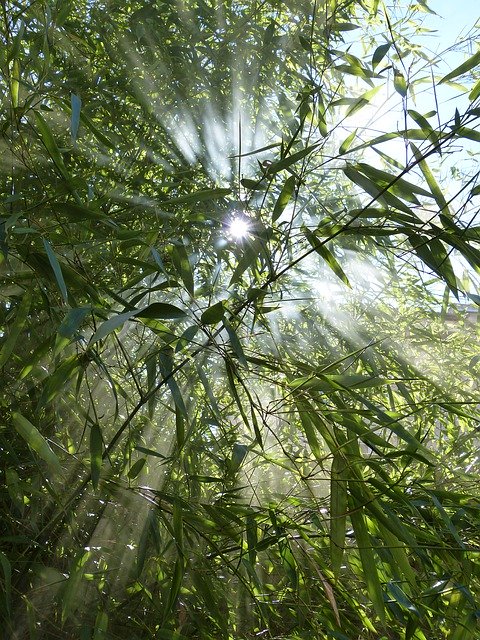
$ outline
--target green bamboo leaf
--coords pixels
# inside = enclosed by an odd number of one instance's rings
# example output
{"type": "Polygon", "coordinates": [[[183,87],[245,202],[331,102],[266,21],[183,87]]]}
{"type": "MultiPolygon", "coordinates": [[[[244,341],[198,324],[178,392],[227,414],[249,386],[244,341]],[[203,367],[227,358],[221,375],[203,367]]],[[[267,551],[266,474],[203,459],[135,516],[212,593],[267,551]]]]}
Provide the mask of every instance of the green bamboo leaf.
{"type": "Polygon", "coordinates": [[[401,177],[399,177],[365,163],[359,163],[354,167],[375,182],[379,188],[383,189],[387,187],[389,191],[397,196],[402,198],[415,204],[420,204],[414,194],[419,195],[429,198],[433,197],[430,192],[417,185],[412,183],[401,177]]]}
{"type": "Polygon", "coordinates": [[[391,43],[387,43],[378,46],[373,54],[372,59],[372,67],[374,70],[383,59],[388,52],[391,46],[391,43]]]}
{"type": "Polygon", "coordinates": [[[58,334],[63,338],[71,338],[76,332],[87,315],[91,313],[92,309],[91,305],[77,308],[69,310],[69,311],[60,325],[58,329],[58,334]]]}
{"type": "Polygon", "coordinates": [[[166,624],[171,617],[173,611],[179,596],[184,574],[184,564],[183,559],[177,558],[174,566],[171,584],[163,609],[162,626],[166,624]]]}
{"type": "Polygon", "coordinates": [[[419,149],[415,146],[413,142],[410,142],[410,146],[412,150],[419,167],[423,174],[440,212],[451,217],[451,213],[446,200],[441,189],[429,167],[426,161],[423,157],[419,149]]]}
{"type": "Polygon", "coordinates": [[[128,478],[132,480],[138,476],[142,470],[146,462],[146,458],[141,458],[135,462],[131,467],[128,472],[128,478]]]}
{"type": "Polygon", "coordinates": [[[272,214],[272,223],[277,221],[285,209],[289,202],[293,194],[295,189],[295,185],[296,181],[294,176],[289,176],[286,180],[284,184],[280,194],[275,204],[272,214]]]}
{"type": "Polygon", "coordinates": [[[201,316],[201,320],[202,324],[207,325],[216,324],[222,320],[224,316],[225,312],[224,301],[220,301],[209,307],[203,312],[201,316]]]}
{"type": "Polygon", "coordinates": [[[458,285],[448,253],[442,241],[436,238],[429,238],[420,234],[412,234],[408,235],[408,240],[411,245],[420,259],[446,283],[455,295],[458,295],[458,285]]]}
{"type": "Polygon", "coordinates": [[[358,129],[356,129],[350,133],[340,146],[339,150],[339,154],[342,155],[346,153],[355,139],[357,132],[358,129]]]}
{"type": "Polygon", "coordinates": [[[91,478],[92,484],[95,490],[97,489],[99,481],[102,463],[103,449],[104,447],[102,434],[98,423],[91,424],[90,433],[90,460],[91,478]]]}
{"type": "Polygon", "coordinates": [[[165,206],[194,203],[216,199],[227,196],[227,195],[231,194],[231,189],[227,188],[215,188],[213,189],[201,190],[187,195],[169,199],[162,201],[162,207],[165,206]]]}
{"type": "Polygon", "coordinates": [[[183,417],[187,417],[188,415],[181,391],[172,373],[173,369],[173,364],[172,353],[166,350],[159,353],[159,367],[163,377],[167,380],[167,386],[169,387],[175,406],[183,417]]]}
{"type": "Polygon", "coordinates": [[[49,126],[43,117],[36,111],[34,114],[38,130],[43,143],[54,163],[61,174],[67,181],[70,179],[64,163],[62,155],[56,143],[49,126]]]}
{"type": "Polygon", "coordinates": [[[334,32],[339,32],[356,30],[356,29],[360,28],[360,25],[347,22],[335,22],[331,24],[329,24],[329,29],[334,32]]]}
{"type": "Polygon", "coordinates": [[[0,367],[3,367],[8,360],[12,353],[18,338],[24,327],[29,314],[32,298],[32,292],[27,290],[24,294],[16,312],[13,326],[7,325],[9,327],[5,332],[7,336],[0,351],[0,367]]]}
{"type": "Polygon", "coordinates": [[[476,142],[480,142],[480,131],[466,127],[462,126],[455,128],[454,132],[457,137],[466,138],[472,140],[476,142]]]}
{"type": "Polygon", "coordinates": [[[71,565],[70,573],[64,588],[61,600],[61,615],[62,623],[65,623],[68,618],[73,615],[82,602],[79,596],[80,585],[85,571],[85,565],[91,554],[91,551],[86,551],[82,550],[78,551],[71,565]]]}
{"type": "Polygon", "coordinates": [[[382,187],[365,175],[351,165],[347,165],[343,170],[346,176],[353,182],[359,186],[382,206],[387,207],[394,207],[410,215],[412,215],[411,209],[398,198],[387,190],[386,187],[382,187]]]}
{"type": "Polygon", "coordinates": [[[43,241],[44,247],[49,261],[53,271],[59,288],[63,298],[66,303],[68,303],[68,293],[61,267],[59,262],[48,241],[44,237],[43,241]]]}
{"type": "Polygon", "coordinates": [[[323,259],[342,282],[351,288],[348,278],[335,257],[331,251],[317,238],[315,234],[306,227],[302,227],[302,230],[308,241],[315,250],[323,259]]]}
{"type": "Polygon", "coordinates": [[[402,73],[398,70],[394,68],[394,88],[402,97],[406,97],[407,93],[407,83],[405,78],[402,73]]]}
{"type": "Polygon", "coordinates": [[[194,297],[194,281],[192,269],[190,264],[189,257],[184,244],[177,244],[171,246],[171,254],[174,265],[187,290],[192,297],[194,297]]]}
{"type": "Polygon", "coordinates": [[[3,590],[5,595],[5,607],[8,615],[10,615],[11,607],[11,565],[7,557],[4,553],[0,551],[0,563],[2,567],[4,578],[3,590]]]}
{"type": "Polygon", "coordinates": [[[95,621],[94,632],[92,640],[106,640],[107,636],[106,635],[108,627],[109,619],[108,614],[104,611],[99,611],[96,617],[95,621]]]}
{"type": "Polygon", "coordinates": [[[15,428],[19,435],[22,437],[32,450],[36,452],[49,466],[53,471],[60,472],[61,470],[61,466],[59,460],[56,455],[52,450],[45,439],[34,425],[22,415],[17,412],[12,412],[12,421],[15,428]]]}
{"type": "Polygon", "coordinates": [[[298,412],[303,430],[307,439],[307,441],[313,454],[318,461],[323,460],[323,455],[317,435],[317,430],[312,420],[310,411],[312,407],[302,401],[296,403],[298,412]]]}
{"type": "Polygon", "coordinates": [[[271,164],[268,168],[267,173],[272,174],[278,173],[280,171],[289,167],[313,152],[319,147],[319,143],[316,143],[305,148],[289,156],[271,164]]]}
{"type": "Polygon", "coordinates": [[[372,545],[363,514],[361,508],[362,505],[353,504],[350,513],[350,518],[354,531],[356,544],[359,551],[363,573],[367,588],[368,593],[371,599],[374,609],[380,620],[383,626],[386,622],[385,609],[384,604],[383,593],[377,570],[377,563],[373,552],[372,545]]]}
{"type": "Polygon", "coordinates": [[[81,99],[78,95],[71,93],[71,112],[70,131],[71,139],[74,144],[76,143],[80,120],[81,105],[82,105],[81,99]]]}
{"type": "Polygon", "coordinates": [[[447,74],[440,80],[439,84],[452,80],[452,79],[464,74],[480,64],[480,51],[478,51],[460,65],[453,70],[447,74]]]}
{"type": "Polygon", "coordinates": [[[133,317],[139,313],[137,309],[114,315],[103,323],[100,326],[97,330],[93,335],[90,341],[90,345],[103,339],[113,331],[118,328],[122,326],[125,322],[133,317]]]}
{"type": "Polygon", "coordinates": [[[247,361],[240,341],[238,337],[237,333],[229,321],[223,316],[222,322],[228,334],[231,346],[233,350],[240,362],[244,367],[248,367],[247,361]]]}
{"type": "Polygon", "coordinates": [[[230,473],[235,474],[239,469],[245,459],[247,455],[249,450],[248,446],[240,443],[234,443],[233,445],[229,468],[230,473]]]}
{"type": "Polygon", "coordinates": [[[420,617],[420,613],[418,609],[412,602],[405,593],[399,585],[392,581],[390,581],[387,586],[387,589],[391,594],[396,601],[401,607],[414,614],[415,616],[420,617]]]}
{"type": "Polygon", "coordinates": [[[139,318],[156,319],[182,319],[188,316],[185,311],[171,304],[167,303],[155,302],[140,310],[135,316],[139,318]]]}
{"type": "Polygon", "coordinates": [[[257,523],[254,517],[250,514],[246,516],[246,529],[247,545],[249,557],[249,560],[252,566],[255,566],[257,555],[257,551],[256,549],[258,541],[258,530],[257,523]]]}
{"type": "Polygon", "coordinates": [[[469,100],[472,102],[476,100],[480,95],[480,80],[478,80],[471,91],[469,95],[469,100]]]}
{"type": "Polygon", "coordinates": [[[336,453],[333,457],[331,469],[330,492],[330,550],[332,569],[334,575],[338,578],[341,566],[345,548],[346,530],[346,519],[348,499],[347,490],[348,464],[344,455],[340,453],[336,453]]]}
{"type": "Polygon", "coordinates": [[[17,109],[19,105],[19,93],[21,70],[20,65],[20,61],[17,59],[15,59],[12,66],[11,78],[10,82],[11,90],[11,97],[12,105],[13,109],[17,109]]]}

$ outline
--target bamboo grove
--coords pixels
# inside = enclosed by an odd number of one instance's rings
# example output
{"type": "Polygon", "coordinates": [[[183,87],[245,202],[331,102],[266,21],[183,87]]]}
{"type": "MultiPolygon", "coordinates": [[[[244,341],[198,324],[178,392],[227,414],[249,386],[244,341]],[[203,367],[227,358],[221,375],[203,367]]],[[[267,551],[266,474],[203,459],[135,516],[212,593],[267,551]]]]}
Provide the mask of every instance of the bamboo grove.
{"type": "Polygon", "coordinates": [[[480,253],[478,143],[480,139],[480,55],[475,46],[475,27],[455,49],[435,54],[424,42],[435,3],[367,0],[98,0],[5,0],[0,13],[1,166],[0,263],[1,466],[0,609],[4,638],[17,640],[92,639],[164,640],[246,638],[368,640],[474,640],[479,633],[479,356],[477,314],[480,253]]]}

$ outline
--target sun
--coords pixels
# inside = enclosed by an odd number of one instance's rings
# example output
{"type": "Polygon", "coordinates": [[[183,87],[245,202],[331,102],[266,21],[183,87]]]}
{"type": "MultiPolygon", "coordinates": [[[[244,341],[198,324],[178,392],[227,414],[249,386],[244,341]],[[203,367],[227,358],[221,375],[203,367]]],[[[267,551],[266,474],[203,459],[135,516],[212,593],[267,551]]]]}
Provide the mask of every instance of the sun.
{"type": "Polygon", "coordinates": [[[229,232],[234,240],[241,240],[245,238],[249,234],[250,228],[249,220],[243,217],[238,216],[231,219],[229,226],[229,232]]]}

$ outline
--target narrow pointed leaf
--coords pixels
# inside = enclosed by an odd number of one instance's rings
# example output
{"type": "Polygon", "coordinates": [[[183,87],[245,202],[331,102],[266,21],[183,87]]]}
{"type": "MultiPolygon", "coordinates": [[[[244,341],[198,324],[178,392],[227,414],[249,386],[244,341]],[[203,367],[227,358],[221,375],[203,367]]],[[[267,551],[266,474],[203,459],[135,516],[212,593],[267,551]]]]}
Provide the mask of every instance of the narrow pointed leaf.
{"type": "Polygon", "coordinates": [[[113,331],[117,329],[122,326],[125,322],[133,317],[138,313],[137,309],[114,315],[103,323],[97,330],[92,337],[90,343],[93,344],[103,339],[107,336],[113,331]]]}
{"type": "Polygon", "coordinates": [[[460,65],[447,74],[440,80],[439,84],[449,81],[457,77],[466,73],[472,69],[480,64],[480,51],[478,51],[460,65]]]}
{"type": "Polygon", "coordinates": [[[55,453],[54,453],[45,439],[34,425],[22,415],[17,412],[12,412],[12,422],[18,434],[22,437],[32,450],[34,450],[49,466],[53,470],[59,472],[61,468],[59,460],[55,453]]]}
{"type": "Polygon", "coordinates": [[[17,340],[23,329],[29,314],[32,298],[32,291],[28,291],[24,293],[15,316],[15,320],[6,332],[7,336],[0,351],[0,367],[3,367],[11,355],[15,347],[17,340]]]}
{"type": "Polygon", "coordinates": [[[103,447],[103,440],[99,424],[95,423],[91,425],[90,434],[90,463],[92,484],[95,490],[97,489],[99,481],[102,463],[103,447]]]}
{"type": "Polygon", "coordinates": [[[337,452],[333,457],[331,469],[330,494],[330,549],[332,570],[336,577],[339,575],[345,547],[346,531],[347,495],[347,483],[348,471],[347,462],[345,456],[337,452]]]}
{"type": "Polygon", "coordinates": [[[282,189],[280,194],[275,204],[272,214],[272,222],[276,222],[283,212],[288,204],[294,192],[295,188],[295,176],[289,176],[285,182],[282,189]]]}
{"type": "Polygon", "coordinates": [[[73,143],[76,143],[80,120],[81,105],[82,105],[81,99],[78,95],[71,93],[71,111],[70,132],[71,138],[73,143]]]}
{"type": "Polygon", "coordinates": [[[56,256],[49,243],[46,239],[43,239],[44,247],[49,261],[53,271],[59,288],[63,298],[66,303],[68,303],[68,294],[67,289],[61,267],[59,262],[56,256]]]}
{"type": "Polygon", "coordinates": [[[304,226],[302,229],[308,241],[315,250],[324,260],[340,280],[349,287],[351,287],[349,280],[339,263],[331,251],[316,237],[314,233],[304,226]]]}

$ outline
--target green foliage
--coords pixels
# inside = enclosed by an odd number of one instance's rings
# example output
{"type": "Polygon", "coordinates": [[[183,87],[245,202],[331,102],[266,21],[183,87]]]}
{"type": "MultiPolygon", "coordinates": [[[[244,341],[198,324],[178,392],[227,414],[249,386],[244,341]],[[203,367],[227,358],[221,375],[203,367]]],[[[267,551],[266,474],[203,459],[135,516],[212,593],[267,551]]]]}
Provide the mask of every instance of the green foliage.
{"type": "Polygon", "coordinates": [[[480,270],[477,157],[470,144],[479,141],[478,52],[445,74],[422,45],[417,12],[430,12],[427,3],[325,2],[82,1],[4,2],[0,31],[1,194],[0,235],[1,496],[0,609],[5,636],[14,640],[196,638],[474,639],[478,634],[480,504],[478,498],[478,274],[480,270]],[[381,95],[392,95],[402,126],[369,124],[366,114],[381,107],[381,95]],[[234,237],[230,222],[241,215],[248,227],[242,238],[234,237]],[[434,90],[427,101],[418,90],[433,78],[434,90]],[[440,93],[449,90],[447,106],[438,104],[440,93]]]}

